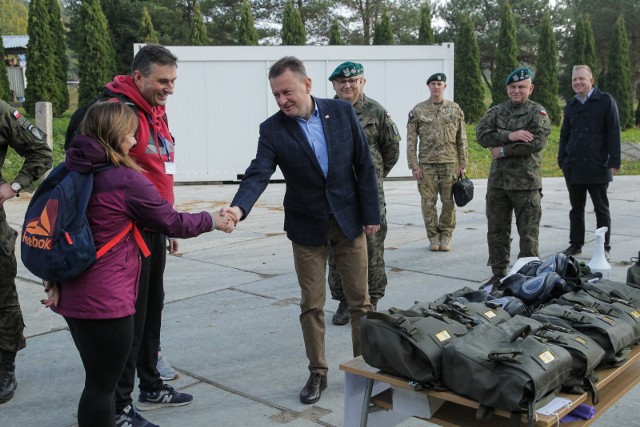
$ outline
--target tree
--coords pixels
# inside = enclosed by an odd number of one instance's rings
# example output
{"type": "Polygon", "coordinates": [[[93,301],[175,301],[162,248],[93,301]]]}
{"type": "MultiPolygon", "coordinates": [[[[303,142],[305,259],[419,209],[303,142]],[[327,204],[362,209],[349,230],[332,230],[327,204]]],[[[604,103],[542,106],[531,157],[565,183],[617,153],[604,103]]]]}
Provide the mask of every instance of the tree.
{"type": "Polygon", "coordinates": [[[107,30],[107,22],[101,8],[99,0],[87,0],[82,3],[79,15],[79,20],[85,30],[78,53],[79,61],[79,76],[80,80],[78,105],[83,105],[91,101],[97,94],[97,90],[111,80],[115,74],[115,64],[114,60],[115,54],[107,30]]]}
{"type": "Polygon", "coordinates": [[[55,51],[54,58],[56,63],[55,66],[56,83],[58,87],[56,91],[56,98],[52,100],[52,107],[54,115],[60,115],[66,111],[69,107],[69,92],[67,84],[67,74],[69,63],[67,56],[65,41],[65,32],[62,24],[61,15],[61,10],[57,0],[47,0],[47,6],[50,20],[48,24],[50,28],[55,46],[55,51]]]}
{"type": "Polygon", "coordinates": [[[293,1],[286,3],[284,10],[282,29],[282,45],[306,45],[306,34],[303,22],[298,8],[294,8],[293,1]]]}
{"type": "Polygon", "coordinates": [[[431,45],[435,44],[435,38],[431,23],[432,16],[431,15],[431,9],[429,3],[425,2],[422,6],[420,10],[420,23],[418,40],[420,44],[427,45],[431,45]]]}
{"type": "Polygon", "coordinates": [[[376,24],[375,28],[373,41],[373,45],[390,45],[394,44],[394,38],[393,31],[389,17],[386,11],[384,11],[380,19],[380,22],[376,24]]]}
{"type": "Polygon", "coordinates": [[[592,30],[591,17],[587,14],[583,14],[578,17],[575,27],[575,30],[571,39],[569,51],[566,55],[566,67],[563,77],[563,81],[561,93],[564,98],[568,100],[575,96],[572,86],[572,70],[574,65],[588,65],[592,70],[594,81],[598,80],[596,51],[594,34],[592,30]]]}
{"type": "Polygon", "coordinates": [[[519,66],[518,57],[518,46],[516,40],[516,31],[515,24],[510,3],[506,0],[502,7],[500,33],[496,50],[501,53],[496,57],[495,70],[492,76],[491,88],[492,100],[492,105],[496,105],[506,101],[508,97],[504,87],[504,81],[511,72],[519,66]]]}
{"type": "Polygon", "coordinates": [[[639,83],[636,87],[637,105],[638,103],[637,108],[635,114],[635,124],[636,126],[640,126],[640,85],[639,83]]]}
{"type": "Polygon", "coordinates": [[[29,11],[27,5],[27,3],[20,0],[0,0],[0,27],[3,35],[23,35],[27,33],[29,11]]]}
{"type": "Polygon", "coordinates": [[[609,54],[605,88],[615,99],[618,107],[621,129],[625,130],[633,126],[633,106],[629,52],[630,43],[627,34],[624,16],[620,15],[617,20],[614,29],[614,33],[609,54]]]}
{"type": "Polygon", "coordinates": [[[26,111],[31,115],[35,114],[35,103],[41,101],[53,102],[60,97],[56,76],[56,68],[57,64],[56,55],[56,42],[50,27],[50,18],[47,5],[47,0],[32,0],[29,7],[29,18],[27,31],[29,36],[28,53],[28,66],[25,72],[29,84],[25,87],[25,101],[23,105],[26,111]]]}
{"type": "Polygon", "coordinates": [[[338,20],[333,20],[332,24],[330,28],[329,40],[328,44],[331,45],[345,45],[345,43],[341,36],[339,23],[338,20]]]}
{"type": "Polygon", "coordinates": [[[238,28],[238,45],[257,46],[259,40],[257,31],[255,25],[250,3],[249,0],[243,0],[240,15],[240,24],[238,28]]]}
{"type": "Polygon", "coordinates": [[[153,22],[147,6],[143,6],[142,15],[140,25],[140,30],[138,34],[138,42],[151,43],[157,44],[159,41],[153,25],[153,22]]]}
{"type": "Polygon", "coordinates": [[[196,2],[194,5],[192,18],[191,23],[191,35],[190,40],[192,45],[197,46],[206,46],[210,44],[210,40],[207,34],[207,31],[203,19],[202,13],[199,4],[196,2]]]}
{"type": "Polygon", "coordinates": [[[541,24],[538,51],[538,58],[534,81],[535,85],[535,89],[530,98],[539,103],[545,107],[550,119],[552,123],[556,125],[560,123],[561,113],[558,101],[557,55],[557,44],[553,31],[549,12],[547,12],[541,24]]]}
{"type": "MultiPolygon", "coordinates": [[[[7,102],[12,100],[10,86],[8,78],[7,69],[6,71],[6,65],[4,62],[4,60],[0,66],[0,99],[7,101],[7,102]]],[[[3,42],[0,36],[0,58],[4,58],[5,52],[3,42]]]]}
{"type": "Polygon", "coordinates": [[[479,50],[474,31],[474,25],[472,20],[467,17],[462,17],[459,28],[458,37],[455,44],[454,81],[461,83],[456,86],[455,96],[455,100],[464,112],[466,122],[471,123],[476,123],[483,115],[485,111],[484,101],[484,84],[481,73],[479,58],[479,50]]]}

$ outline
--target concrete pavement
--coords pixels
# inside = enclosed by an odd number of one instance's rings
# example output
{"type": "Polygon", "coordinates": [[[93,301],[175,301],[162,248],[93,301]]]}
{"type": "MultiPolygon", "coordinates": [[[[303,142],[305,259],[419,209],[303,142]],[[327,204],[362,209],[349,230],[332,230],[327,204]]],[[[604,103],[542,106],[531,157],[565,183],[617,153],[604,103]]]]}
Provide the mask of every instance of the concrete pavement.
{"type": "MultiPolygon", "coordinates": [[[[350,326],[333,326],[330,320],[338,304],[330,299],[326,304],[327,356],[330,365],[329,386],[316,405],[301,405],[297,395],[309,376],[298,318],[299,291],[294,270],[290,243],[282,230],[284,183],[271,183],[252,212],[232,235],[216,232],[180,242],[180,255],[168,258],[165,277],[166,297],[162,337],[163,353],[181,375],[172,385],[195,396],[192,404],[181,408],[165,408],[142,414],[162,427],[177,426],[338,426],[342,425],[344,377],[337,365],[351,358],[350,326]]],[[[457,209],[458,222],[450,253],[429,252],[415,182],[406,180],[385,182],[389,227],[386,243],[386,259],[389,283],[386,297],[379,302],[379,309],[411,306],[415,300],[429,301],[466,285],[476,287],[491,276],[487,262],[485,205],[486,180],[475,179],[475,198],[467,207],[457,209]]],[[[84,379],[81,363],[63,319],[39,305],[44,294],[40,283],[19,263],[17,284],[26,325],[27,347],[17,355],[18,388],[14,399],[0,406],[0,427],[64,427],[76,425],[76,410],[84,379]]],[[[630,257],[637,256],[640,249],[640,211],[639,207],[640,176],[620,176],[611,184],[609,192],[613,219],[612,242],[612,279],[624,282],[630,257]]],[[[568,247],[568,195],[562,178],[544,179],[543,213],[540,231],[540,250],[543,257],[568,247]]],[[[238,185],[176,186],[177,208],[188,211],[213,210],[230,203],[238,185]]],[[[640,387],[634,388],[594,425],[639,425],[636,407],[640,397],[640,387]]],[[[29,197],[21,197],[4,204],[12,227],[20,229],[29,197]]],[[[593,248],[593,236],[588,234],[581,260],[589,261],[593,248]]],[[[595,230],[595,217],[588,201],[587,230],[595,230]]],[[[517,255],[518,237],[513,225],[512,263],[517,255]]],[[[400,425],[406,427],[430,425],[422,421],[412,419],[400,425]]]]}

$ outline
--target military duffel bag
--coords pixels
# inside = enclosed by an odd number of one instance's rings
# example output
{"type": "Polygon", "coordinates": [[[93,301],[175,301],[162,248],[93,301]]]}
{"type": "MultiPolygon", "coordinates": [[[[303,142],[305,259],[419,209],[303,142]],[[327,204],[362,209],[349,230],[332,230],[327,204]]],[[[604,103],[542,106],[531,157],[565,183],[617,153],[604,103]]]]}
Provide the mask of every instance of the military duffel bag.
{"type": "Polygon", "coordinates": [[[589,336],[605,350],[605,356],[602,363],[617,366],[626,361],[632,344],[635,340],[633,328],[627,323],[613,317],[602,314],[592,308],[583,307],[578,305],[568,306],[557,304],[551,304],[535,311],[530,317],[543,323],[549,323],[567,328],[572,328],[589,336]]]}
{"type": "Polygon", "coordinates": [[[410,312],[391,309],[395,314],[380,312],[368,312],[366,316],[361,319],[361,336],[362,356],[368,364],[383,371],[400,376],[425,384],[439,384],[441,377],[442,355],[442,348],[456,338],[467,333],[469,329],[461,324],[437,313],[433,313],[421,315],[416,313],[412,316],[410,312]]]}
{"type": "Polygon", "coordinates": [[[491,303],[493,301],[463,303],[458,300],[452,300],[447,303],[440,304],[430,303],[417,303],[408,309],[412,311],[421,312],[435,311],[461,323],[473,327],[482,324],[498,324],[511,318],[511,315],[498,304],[491,303]]]}
{"type": "Polygon", "coordinates": [[[640,340],[640,313],[639,309],[626,300],[611,297],[603,291],[596,291],[592,286],[589,290],[580,290],[566,293],[555,301],[559,304],[571,306],[577,304],[586,307],[592,308],[605,315],[612,317],[629,324],[633,328],[634,334],[634,344],[640,340]]]}
{"type": "Polygon", "coordinates": [[[476,415],[477,419],[485,419],[487,414],[492,414],[489,408],[506,410],[515,413],[527,412],[531,424],[534,407],[548,403],[559,391],[571,372],[572,361],[570,353],[560,346],[543,342],[529,335],[531,328],[520,328],[514,333],[504,330],[497,326],[485,324],[473,328],[468,334],[453,341],[443,349],[443,384],[451,390],[479,402],[481,406],[476,415]]]}

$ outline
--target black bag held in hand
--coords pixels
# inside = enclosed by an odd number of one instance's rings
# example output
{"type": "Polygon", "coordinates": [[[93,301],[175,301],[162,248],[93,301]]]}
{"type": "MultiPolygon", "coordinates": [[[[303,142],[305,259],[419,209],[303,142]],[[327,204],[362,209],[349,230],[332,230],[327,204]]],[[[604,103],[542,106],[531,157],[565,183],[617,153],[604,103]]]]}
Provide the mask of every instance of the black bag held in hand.
{"type": "Polygon", "coordinates": [[[455,203],[458,207],[462,207],[466,205],[473,199],[474,191],[474,186],[472,181],[466,177],[466,173],[464,176],[465,177],[459,176],[457,181],[453,184],[452,188],[452,192],[455,203]]]}

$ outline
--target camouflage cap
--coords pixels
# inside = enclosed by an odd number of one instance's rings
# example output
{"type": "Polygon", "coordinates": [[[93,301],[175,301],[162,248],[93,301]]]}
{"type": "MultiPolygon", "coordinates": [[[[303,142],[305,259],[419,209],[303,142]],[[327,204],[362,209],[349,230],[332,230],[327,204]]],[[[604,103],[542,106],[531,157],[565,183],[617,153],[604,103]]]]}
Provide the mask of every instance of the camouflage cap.
{"type": "Polygon", "coordinates": [[[446,82],[446,75],[443,73],[435,73],[428,78],[427,83],[428,84],[432,82],[433,81],[439,81],[446,82]]]}
{"type": "Polygon", "coordinates": [[[505,81],[505,85],[508,85],[514,82],[533,78],[533,73],[529,68],[525,67],[521,67],[516,69],[509,74],[505,81]]]}
{"type": "Polygon", "coordinates": [[[358,63],[349,61],[341,64],[337,67],[329,77],[328,81],[332,81],[338,78],[345,78],[357,76],[364,74],[364,69],[362,65],[358,63]]]}

